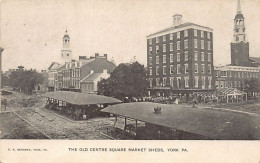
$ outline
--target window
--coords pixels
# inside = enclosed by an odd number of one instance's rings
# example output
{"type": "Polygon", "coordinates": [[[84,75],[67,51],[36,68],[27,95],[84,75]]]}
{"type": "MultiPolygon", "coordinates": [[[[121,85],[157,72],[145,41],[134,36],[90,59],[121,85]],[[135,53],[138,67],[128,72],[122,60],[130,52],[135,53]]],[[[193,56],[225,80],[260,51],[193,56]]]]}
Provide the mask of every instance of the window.
{"type": "Polygon", "coordinates": [[[149,53],[152,54],[152,47],[149,47],[149,53]]]}
{"type": "Polygon", "coordinates": [[[153,44],[152,43],[152,39],[149,39],[149,45],[153,44]]]}
{"type": "Polygon", "coordinates": [[[170,74],[173,74],[174,70],[174,69],[173,65],[170,65],[170,74]]]}
{"type": "Polygon", "coordinates": [[[185,73],[188,73],[189,71],[188,64],[185,64],[185,73]]]}
{"type": "Polygon", "coordinates": [[[212,84],[211,85],[212,81],[212,78],[210,77],[208,77],[208,88],[211,88],[212,84]]]}
{"type": "Polygon", "coordinates": [[[177,67],[177,74],[180,74],[180,64],[178,64],[177,67]]]}
{"type": "Polygon", "coordinates": [[[180,50],[180,41],[178,41],[177,44],[177,50],[180,50]]]}
{"type": "Polygon", "coordinates": [[[195,87],[197,88],[198,87],[198,83],[199,77],[197,76],[195,76],[195,87]]]}
{"type": "Polygon", "coordinates": [[[159,56],[156,56],[156,64],[159,64],[159,56]]]}
{"type": "Polygon", "coordinates": [[[166,63],[166,55],[163,55],[163,63],[166,63]]]}
{"type": "Polygon", "coordinates": [[[211,62],[211,53],[208,53],[208,62],[211,62]]]}
{"type": "Polygon", "coordinates": [[[159,45],[157,45],[156,48],[156,53],[159,53],[159,45]]]}
{"type": "Polygon", "coordinates": [[[163,52],[166,52],[166,44],[163,44],[163,52]]]}
{"type": "Polygon", "coordinates": [[[184,55],[185,58],[185,61],[188,61],[188,51],[185,51],[184,53],[185,57],[184,55]]]}
{"type": "Polygon", "coordinates": [[[166,36],[163,36],[163,41],[166,41],[166,36]]]}
{"type": "Polygon", "coordinates": [[[197,73],[198,73],[198,66],[197,62],[194,66],[194,72],[197,73]]]}
{"type": "Polygon", "coordinates": [[[201,49],[204,49],[204,40],[201,40],[201,49]]]}
{"type": "Polygon", "coordinates": [[[208,64],[208,74],[211,74],[211,64],[208,64]]]}
{"type": "Polygon", "coordinates": [[[153,83],[153,79],[151,78],[150,77],[149,82],[150,88],[152,88],[153,83]]]}
{"type": "Polygon", "coordinates": [[[172,76],[170,79],[170,86],[173,87],[174,85],[174,78],[172,76]]]}
{"type": "Polygon", "coordinates": [[[152,75],[152,67],[150,67],[150,75],[152,75]]]}
{"type": "Polygon", "coordinates": [[[180,53],[177,53],[177,62],[180,62],[180,53]]]}
{"type": "Polygon", "coordinates": [[[201,52],[201,61],[204,61],[204,56],[205,58],[204,52],[201,52]]]}
{"type": "Polygon", "coordinates": [[[185,78],[185,87],[189,87],[189,77],[185,77],[184,80],[185,78]]]}
{"type": "Polygon", "coordinates": [[[239,79],[241,75],[239,74],[242,72],[238,72],[238,77],[239,79]]]}
{"type": "Polygon", "coordinates": [[[170,51],[173,51],[173,43],[170,43],[170,51]]]}
{"type": "Polygon", "coordinates": [[[197,36],[197,31],[198,30],[194,29],[194,36],[197,36]]]}
{"type": "Polygon", "coordinates": [[[170,36],[170,40],[173,40],[173,34],[171,32],[170,36]]]}
{"type": "Polygon", "coordinates": [[[159,75],[159,66],[156,66],[156,75],[159,75]]]}
{"type": "Polygon", "coordinates": [[[210,32],[207,32],[207,38],[210,39],[210,32]]]}
{"type": "Polygon", "coordinates": [[[205,71],[205,65],[203,64],[201,64],[201,73],[204,73],[205,71]]]}
{"type": "Polygon", "coordinates": [[[170,54],[170,61],[172,64],[173,60],[173,54],[170,54]]]}
{"type": "Polygon", "coordinates": [[[177,77],[177,87],[180,88],[180,86],[181,78],[179,77],[177,77]]]}
{"type": "Polygon", "coordinates": [[[194,48],[197,48],[198,42],[197,44],[197,39],[194,39],[194,48]]]}
{"type": "Polygon", "coordinates": [[[188,47],[188,40],[184,40],[184,48],[187,49],[188,47]]]}
{"type": "Polygon", "coordinates": [[[194,60],[197,61],[198,59],[198,52],[196,50],[194,53],[194,60]]]}
{"type": "Polygon", "coordinates": [[[204,31],[201,31],[201,38],[205,37],[204,36],[204,31]]]}
{"type": "Polygon", "coordinates": [[[163,66],[163,73],[165,76],[166,72],[166,66],[163,66]]]}
{"type": "Polygon", "coordinates": [[[188,30],[184,30],[184,37],[187,37],[188,35],[188,30]]]}
{"type": "Polygon", "coordinates": [[[160,79],[158,78],[156,78],[156,86],[160,86],[160,79]]]}
{"type": "Polygon", "coordinates": [[[211,43],[212,42],[208,41],[208,50],[211,50],[211,43]]]}
{"type": "Polygon", "coordinates": [[[152,65],[152,57],[149,57],[149,65],[152,65]]]}
{"type": "Polygon", "coordinates": [[[167,86],[166,85],[167,78],[163,78],[163,86],[167,86]]]}
{"type": "Polygon", "coordinates": [[[159,43],[159,37],[156,37],[156,43],[159,43]]]}
{"type": "Polygon", "coordinates": [[[202,88],[205,88],[205,77],[202,77],[202,88]]]}
{"type": "Polygon", "coordinates": [[[180,32],[177,32],[177,38],[180,38],[180,32]]]}

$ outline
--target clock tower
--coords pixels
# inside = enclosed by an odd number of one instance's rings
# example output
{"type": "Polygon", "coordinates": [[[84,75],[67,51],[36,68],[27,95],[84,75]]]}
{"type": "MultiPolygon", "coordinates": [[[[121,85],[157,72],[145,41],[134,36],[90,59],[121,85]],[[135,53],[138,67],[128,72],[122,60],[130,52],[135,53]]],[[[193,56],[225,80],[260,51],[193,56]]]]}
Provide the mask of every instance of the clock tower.
{"type": "Polygon", "coordinates": [[[240,0],[238,0],[237,7],[237,13],[234,20],[234,21],[233,40],[231,44],[231,65],[242,66],[249,66],[249,42],[247,42],[247,39],[245,31],[246,30],[244,21],[245,19],[242,13],[241,9],[240,0]]]}

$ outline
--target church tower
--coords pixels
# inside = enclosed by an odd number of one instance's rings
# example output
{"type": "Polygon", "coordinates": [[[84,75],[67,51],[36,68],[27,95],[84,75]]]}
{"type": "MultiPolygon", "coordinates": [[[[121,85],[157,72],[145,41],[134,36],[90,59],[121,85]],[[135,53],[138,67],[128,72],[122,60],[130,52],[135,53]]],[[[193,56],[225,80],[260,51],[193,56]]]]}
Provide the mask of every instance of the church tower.
{"type": "Polygon", "coordinates": [[[70,48],[70,38],[66,29],[65,34],[63,38],[63,45],[61,51],[61,57],[64,62],[68,62],[71,61],[72,57],[72,52],[70,48]]]}
{"type": "Polygon", "coordinates": [[[231,44],[231,65],[244,66],[249,66],[249,44],[247,41],[247,39],[245,31],[246,30],[244,21],[245,19],[242,13],[241,9],[240,0],[238,0],[237,7],[237,13],[234,20],[234,21],[233,40],[231,44]]]}

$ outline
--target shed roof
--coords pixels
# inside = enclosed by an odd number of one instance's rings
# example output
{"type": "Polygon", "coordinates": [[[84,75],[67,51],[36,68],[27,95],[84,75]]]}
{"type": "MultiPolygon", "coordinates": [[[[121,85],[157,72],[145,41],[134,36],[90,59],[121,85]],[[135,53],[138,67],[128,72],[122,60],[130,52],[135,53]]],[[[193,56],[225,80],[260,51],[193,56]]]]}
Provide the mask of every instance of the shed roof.
{"type": "Polygon", "coordinates": [[[51,98],[66,102],[76,105],[83,105],[100,104],[109,104],[115,103],[119,103],[123,102],[119,100],[114,98],[105,96],[88,94],[80,93],[76,92],[64,91],[57,91],[53,92],[48,92],[43,95],[45,97],[51,98]]]}
{"type": "Polygon", "coordinates": [[[201,135],[215,139],[234,140],[260,139],[260,120],[259,116],[253,116],[246,114],[241,113],[231,112],[220,110],[207,109],[195,108],[186,107],[178,105],[172,105],[162,104],[147,102],[141,102],[137,103],[126,103],[110,106],[102,110],[103,112],[107,112],[139,120],[141,121],[159,125],[164,126],[175,129],[193,133],[201,135]],[[161,113],[157,114],[154,113],[154,108],[158,106],[162,108],[161,113]]]}

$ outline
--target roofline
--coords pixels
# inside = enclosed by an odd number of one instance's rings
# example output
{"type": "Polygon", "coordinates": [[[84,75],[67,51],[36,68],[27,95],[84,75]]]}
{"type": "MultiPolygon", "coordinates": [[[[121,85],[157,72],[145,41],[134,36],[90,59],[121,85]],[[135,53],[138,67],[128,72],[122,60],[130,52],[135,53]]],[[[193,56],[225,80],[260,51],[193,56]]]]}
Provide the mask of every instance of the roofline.
{"type": "MultiPolygon", "coordinates": [[[[147,39],[154,37],[156,37],[171,33],[175,33],[183,30],[190,29],[195,29],[202,30],[210,32],[214,32],[212,31],[214,30],[208,27],[203,26],[192,23],[191,24],[183,27],[177,27],[179,26],[175,27],[177,28],[171,29],[171,27],[169,27],[170,29],[166,31],[162,32],[161,32],[162,30],[158,32],[151,34],[147,36],[147,39]]],[[[165,30],[168,28],[164,29],[165,30]]]]}

